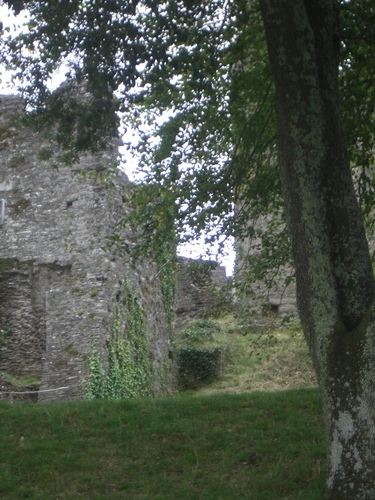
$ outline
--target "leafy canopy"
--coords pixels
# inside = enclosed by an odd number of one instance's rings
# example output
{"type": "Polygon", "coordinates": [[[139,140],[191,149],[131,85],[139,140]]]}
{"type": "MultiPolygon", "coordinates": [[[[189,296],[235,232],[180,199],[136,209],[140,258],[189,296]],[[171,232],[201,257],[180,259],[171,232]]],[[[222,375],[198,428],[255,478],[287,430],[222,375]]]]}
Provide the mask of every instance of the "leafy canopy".
{"type": "MultiPolygon", "coordinates": [[[[256,1],[234,0],[173,0],[162,2],[151,0],[134,0],[126,2],[92,0],[61,2],[55,0],[35,1],[10,0],[6,2],[17,13],[23,8],[29,11],[28,31],[13,37],[3,34],[1,53],[2,62],[12,69],[37,123],[49,126],[57,124],[57,139],[76,158],[80,151],[102,147],[107,137],[119,133],[115,112],[120,112],[125,129],[137,129],[141,139],[136,147],[128,146],[136,154],[143,177],[142,187],[134,191],[136,210],[132,215],[134,225],[144,227],[146,247],[150,247],[173,226],[182,241],[192,238],[205,228],[208,241],[217,240],[221,245],[228,236],[260,238],[267,268],[285,263],[289,257],[287,236],[280,223],[283,219],[283,207],[276,155],[274,93],[259,7],[256,1]],[[48,86],[52,75],[63,63],[67,68],[67,84],[53,93],[48,86]],[[73,82],[83,83],[88,93],[74,92],[73,82]],[[255,222],[262,216],[270,222],[260,229],[255,222]]],[[[373,160],[374,138],[374,67],[369,56],[373,53],[375,36],[374,8],[370,0],[344,1],[338,2],[342,19],[340,79],[344,125],[365,214],[370,214],[373,204],[373,174],[369,168],[373,160]]]]}

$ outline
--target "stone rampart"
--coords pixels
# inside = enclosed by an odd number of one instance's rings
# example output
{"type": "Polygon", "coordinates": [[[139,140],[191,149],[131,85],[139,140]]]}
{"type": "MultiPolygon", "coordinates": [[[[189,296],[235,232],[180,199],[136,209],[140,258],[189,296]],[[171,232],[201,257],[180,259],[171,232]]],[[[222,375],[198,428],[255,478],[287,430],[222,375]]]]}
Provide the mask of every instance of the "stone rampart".
{"type": "Polygon", "coordinates": [[[185,322],[198,317],[203,317],[217,314],[221,312],[224,302],[226,307],[231,301],[232,297],[231,284],[230,280],[226,275],[226,271],[224,266],[220,266],[217,262],[205,260],[192,259],[180,257],[178,260],[177,273],[177,299],[176,322],[176,330],[179,330],[185,322]]]}
{"type": "Polygon", "coordinates": [[[82,156],[79,164],[71,168],[53,159],[43,160],[40,152],[46,145],[38,134],[25,127],[18,128],[11,120],[22,110],[22,100],[13,96],[0,96],[0,200],[3,200],[0,224],[0,354],[0,391],[30,390],[35,392],[28,399],[51,401],[82,398],[82,380],[87,374],[87,360],[96,344],[104,361],[108,355],[107,347],[116,310],[123,306],[125,281],[134,289],[145,313],[150,359],[153,363],[155,376],[154,393],[160,395],[165,385],[165,372],[170,346],[166,315],[156,263],[144,262],[135,269],[126,257],[115,257],[105,245],[115,224],[129,209],[126,200],[129,183],[125,175],[113,168],[117,157],[117,144],[110,144],[107,150],[97,154],[82,156]],[[59,391],[43,392],[61,387],[67,387],[59,391]],[[102,174],[112,168],[111,176],[102,174]]]}
{"type": "MultiPolygon", "coordinates": [[[[235,246],[236,257],[235,268],[235,279],[238,305],[244,309],[247,313],[261,313],[267,311],[283,315],[296,315],[297,311],[295,282],[293,278],[294,274],[294,269],[289,266],[274,262],[272,269],[262,269],[262,279],[254,280],[251,265],[257,265],[257,257],[260,260],[265,257],[260,254],[263,250],[262,245],[261,238],[255,236],[252,238],[237,239],[235,246]]],[[[265,228],[269,221],[267,216],[259,218],[254,227],[254,233],[265,228]]],[[[274,231],[281,231],[283,227],[281,223],[279,227],[274,227],[274,231]]],[[[277,259],[277,250],[275,253],[275,259],[277,259]]]]}

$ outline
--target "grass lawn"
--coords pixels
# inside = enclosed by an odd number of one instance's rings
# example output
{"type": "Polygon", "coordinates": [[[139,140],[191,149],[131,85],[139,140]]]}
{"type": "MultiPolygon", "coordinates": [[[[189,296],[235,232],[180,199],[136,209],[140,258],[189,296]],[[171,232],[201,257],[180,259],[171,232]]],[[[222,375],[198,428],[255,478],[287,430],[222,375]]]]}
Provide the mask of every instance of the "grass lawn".
{"type": "Polygon", "coordinates": [[[323,467],[325,455],[324,436],[319,397],[315,388],[272,393],[222,394],[196,397],[184,395],[171,398],[48,404],[0,404],[1,433],[0,438],[0,498],[11,499],[33,498],[38,499],[223,499],[323,499],[324,489],[324,472],[323,467]]]}
{"type": "Polygon", "coordinates": [[[68,403],[33,404],[0,402],[0,499],[128,499],[229,500],[233,499],[272,500],[291,499],[320,500],[324,497],[325,463],[324,431],[319,397],[305,343],[298,327],[280,328],[271,322],[263,331],[242,331],[230,317],[220,320],[220,331],[214,341],[226,346],[223,370],[219,378],[211,384],[198,390],[190,390],[169,398],[114,401],[87,401],[68,403]]]}

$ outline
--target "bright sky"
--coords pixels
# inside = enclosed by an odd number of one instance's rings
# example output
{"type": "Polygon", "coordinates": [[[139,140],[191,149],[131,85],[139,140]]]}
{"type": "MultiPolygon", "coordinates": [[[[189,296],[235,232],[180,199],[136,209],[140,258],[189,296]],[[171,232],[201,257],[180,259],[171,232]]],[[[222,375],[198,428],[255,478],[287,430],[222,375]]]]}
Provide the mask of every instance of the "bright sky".
{"type": "MultiPolygon", "coordinates": [[[[208,258],[204,256],[206,248],[204,241],[204,236],[194,244],[191,243],[180,246],[178,250],[179,255],[192,258],[200,258],[203,254],[203,258],[208,258]]],[[[0,19],[4,27],[13,31],[26,19],[16,19],[11,13],[8,8],[4,6],[0,6],[0,19]]],[[[2,68],[0,66],[0,94],[14,94],[17,92],[11,82],[11,75],[2,68]]],[[[220,264],[226,266],[226,272],[228,276],[233,274],[234,263],[235,257],[232,245],[228,244],[227,255],[218,257],[220,264]]],[[[127,161],[125,170],[131,181],[135,179],[136,164],[132,161],[127,161]]],[[[54,88],[58,87],[64,80],[64,70],[61,70],[53,79],[53,83],[52,84],[54,88]]],[[[212,259],[215,259],[215,248],[212,248],[212,259]]],[[[126,150],[125,149],[120,152],[125,154],[126,150]]]]}

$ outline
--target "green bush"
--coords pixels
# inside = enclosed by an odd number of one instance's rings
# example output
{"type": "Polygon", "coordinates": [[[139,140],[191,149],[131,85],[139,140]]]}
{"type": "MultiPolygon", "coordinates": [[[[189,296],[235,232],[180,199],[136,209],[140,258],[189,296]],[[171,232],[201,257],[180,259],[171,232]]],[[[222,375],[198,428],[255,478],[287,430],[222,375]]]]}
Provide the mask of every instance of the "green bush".
{"type": "Polygon", "coordinates": [[[208,384],[215,380],[220,374],[222,368],[223,354],[222,348],[218,346],[219,347],[207,348],[201,348],[189,347],[178,349],[178,380],[180,388],[185,389],[194,389],[206,384],[208,384]]]}
{"type": "Polygon", "coordinates": [[[184,325],[183,329],[177,334],[177,342],[184,344],[189,344],[194,345],[201,344],[208,341],[214,341],[215,334],[220,333],[221,329],[219,325],[213,321],[205,319],[197,319],[199,320],[194,320],[184,325]]]}
{"type": "Polygon", "coordinates": [[[225,343],[223,343],[221,328],[216,322],[209,320],[199,319],[188,322],[177,335],[175,344],[177,357],[178,384],[181,389],[194,389],[210,383],[217,379],[221,372],[226,348],[225,343]]]}

